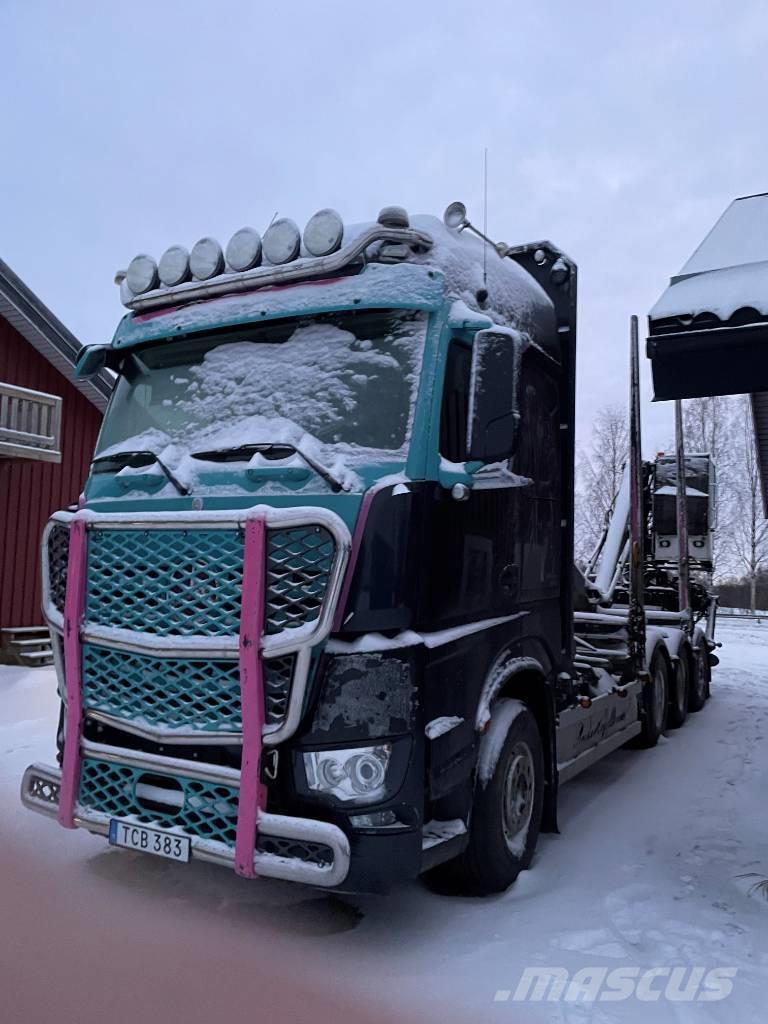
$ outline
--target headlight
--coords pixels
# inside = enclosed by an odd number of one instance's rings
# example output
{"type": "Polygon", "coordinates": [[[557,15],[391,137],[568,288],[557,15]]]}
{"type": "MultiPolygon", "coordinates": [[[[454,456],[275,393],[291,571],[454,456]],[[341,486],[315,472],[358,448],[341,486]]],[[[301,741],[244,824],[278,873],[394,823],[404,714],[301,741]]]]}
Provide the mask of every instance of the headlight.
{"type": "Polygon", "coordinates": [[[386,774],[392,750],[391,743],[368,747],[349,748],[340,750],[327,750],[304,753],[304,764],[310,791],[330,794],[340,800],[370,803],[384,796],[386,774]]]}

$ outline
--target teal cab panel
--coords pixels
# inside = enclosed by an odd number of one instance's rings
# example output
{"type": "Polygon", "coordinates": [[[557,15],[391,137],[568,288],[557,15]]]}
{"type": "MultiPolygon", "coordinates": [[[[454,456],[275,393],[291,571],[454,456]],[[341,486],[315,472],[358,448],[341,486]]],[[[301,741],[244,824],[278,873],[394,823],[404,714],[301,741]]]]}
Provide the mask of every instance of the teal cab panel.
{"type": "Polygon", "coordinates": [[[85,495],[88,507],[103,512],[245,509],[257,503],[279,508],[300,506],[332,508],[353,530],[363,492],[387,478],[424,478],[433,405],[432,394],[446,316],[443,274],[423,266],[372,266],[359,276],[220,297],[176,309],[130,315],[121,322],[112,345],[110,360],[120,375],[103,425],[85,495]]]}

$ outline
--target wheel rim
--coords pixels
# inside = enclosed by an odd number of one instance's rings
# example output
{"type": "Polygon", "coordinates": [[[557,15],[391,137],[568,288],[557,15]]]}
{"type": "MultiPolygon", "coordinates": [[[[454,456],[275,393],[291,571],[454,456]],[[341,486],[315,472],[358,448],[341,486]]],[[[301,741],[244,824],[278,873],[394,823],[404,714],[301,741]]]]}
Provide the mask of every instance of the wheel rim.
{"type": "Polygon", "coordinates": [[[653,687],[654,685],[654,720],[657,731],[661,732],[663,729],[665,714],[666,692],[664,668],[659,664],[654,674],[653,687]]]}
{"type": "Polygon", "coordinates": [[[503,796],[502,820],[505,841],[510,852],[517,856],[522,855],[533,811],[535,795],[535,776],[533,756],[527,744],[520,742],[514,746],[504,785],[503,796]]]}

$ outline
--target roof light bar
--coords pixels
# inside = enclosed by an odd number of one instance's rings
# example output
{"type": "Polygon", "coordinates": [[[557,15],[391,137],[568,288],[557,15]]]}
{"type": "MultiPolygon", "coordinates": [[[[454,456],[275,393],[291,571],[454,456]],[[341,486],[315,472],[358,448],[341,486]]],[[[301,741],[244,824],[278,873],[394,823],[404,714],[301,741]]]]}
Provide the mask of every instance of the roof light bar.
{"type": "Polygon", "coordinates": [[[181,245],[170,246],[161,258],[159,268],[152,257],[142,254],[134,258],[126,271],[116,277],[123,304],[132,310],[146,310],[169,305],[173,301],[190,301],[272,285],[333,275],[364,257],[368,248],[380,242],[377,258],[382,258],[383,246],[396,246],[403,249],[405,259],[410,251],[428,251],[433,243],[431,236],[408,226],[408,215],[401,207],[386,207],[377,221],[343,247],[344,224],[339,214],[330,208],[319,210],[306,224],[303,239],[306,256],[300,259],[302,236],[296,224],[288,218],[281,218],[270,225],[262,238],[254,228],[243,227],[234,234],[227,245],[226,258],[218,242],[210,237],[201,238],[189,252],[181,245]]]}

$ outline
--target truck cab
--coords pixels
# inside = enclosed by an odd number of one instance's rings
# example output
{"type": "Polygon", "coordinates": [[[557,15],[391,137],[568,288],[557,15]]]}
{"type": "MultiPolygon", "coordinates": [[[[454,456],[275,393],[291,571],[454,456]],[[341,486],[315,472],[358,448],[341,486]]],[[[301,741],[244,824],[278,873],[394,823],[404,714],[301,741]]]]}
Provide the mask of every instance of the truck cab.
{"type": "Polygon", "coordinates": [[[45,615],[53,637],[61,704],[56,765],[30,765],[21,788],[26,806],[125,846],[183,861],[196,857],[225,865],[245,877],[268,876],[350,891],[383,891],[426,870],[455,876],[471,891],[500,891],[530,862],[540,828],[555,828],[557,784],[643,729],[642,683],[622,664],[575,656],[572,601],[573,457],[576,267],[548,241],[515,247],[489,243],[453,204],[442,221],[387,207],[373,223],[349,227],[331,210],[320,211],[301,234],[293,222],[278,219],[262,237],[246,227],[223,250],[205,237],[190,252],[173,245],[158,262],[139,255],[119,277],[126,313],[110,345],[86,349],[79,364],[84,375],[110,368],[117,379],[79,508],[53,515],[42,546],[45,615]]]}

